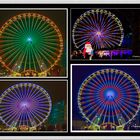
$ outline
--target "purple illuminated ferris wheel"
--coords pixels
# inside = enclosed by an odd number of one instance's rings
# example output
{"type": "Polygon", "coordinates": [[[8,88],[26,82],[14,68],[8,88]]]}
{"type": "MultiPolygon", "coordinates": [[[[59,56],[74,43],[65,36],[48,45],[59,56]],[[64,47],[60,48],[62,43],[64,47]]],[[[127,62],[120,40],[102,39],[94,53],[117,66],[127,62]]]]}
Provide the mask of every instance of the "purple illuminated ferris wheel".
{"type": "Polygon", "coordinates": [[[140,90],[138,85],[134,79],[131,76],[124,72],[120,70],[114,69],[104,69],[95,72],[86,78],[82,84],[79,90],[78,97],[78,103],[80,111],[84,119],[85,118],[88,122],[88,123],[101,126],[101,125],[108,124],[113,124],[116,126],[120,126],[124,125],[133,119],[137,113],[139,109],[140,95],[140,90]]]}
{"type": "Polygon", "coordinates": [[[94,10],[90,10],[82,14],[76,21],[73,27],[72,34],[73,42],[76,48],[83,49],[86,42],[90,42],[91,43],[93,48],[95,49],[110,48],[117,47],[121,46],[124,36],[123,29],[122,25],[120,21],[115,15],[108,11],[103,9],[92,9],[94,10]]]}
{"type": "Polygon", "coordinates": [[[5,90],[1,97],[0,104],[0,115],[2,120],[7,126],[12,127],[18,127],[22,126],[35,127],[40,125],[45,121],[46,121],[49,115],[50,115],[52,103],[51,104],[51,99],[49,95],[46,90],[38,85],[31,83],[20,83],[12,86],[5,90]]]}

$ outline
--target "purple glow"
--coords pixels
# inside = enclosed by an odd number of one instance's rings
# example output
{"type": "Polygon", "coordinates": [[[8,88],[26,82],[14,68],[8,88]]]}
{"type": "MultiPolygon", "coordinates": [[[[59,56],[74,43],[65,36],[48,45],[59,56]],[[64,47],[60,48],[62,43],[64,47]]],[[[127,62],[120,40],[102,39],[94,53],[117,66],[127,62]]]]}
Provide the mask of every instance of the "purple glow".
{"type": "Polygon", "coordinates": [[[113,56],[118,56],[122,57],[122,55],[132,56],[133,52],[132,50],[99,50],[101,51],[97,51],[96,53],[99,57],[108,56],[111,58],[113,56]]]}
{"type": "Polygon", "coordinates": [[[73,27],[73,32],[72,37],[73,35],[73,41],[77,49],[78,48],[83,49],[85,42],[91,42],[92,46],[97,49],[106,48],[110,48],[117,47],[121,46],[123,39],[124,35],[123,32],[123,28],[121,23],[117,17],[115,17],[115,15],[108,11],[106,10],[96,9],[94,10],[90,10],[81,15],[80,18],[78,18],[73,27]]]}
{"type": "Polygon", "coordinates": [[[8,88],[8,89],[4,91],[1,102],[0,103],[0,110],[3,122],[9,126],[14,126],[19,127],[17,126],[25,125],[31,127],[37,126],[39,125],[47,119],[50,113],[51,109],[51,99],[49,95],[46,90],[38,85],[30,83],[19,83],[8,88]]]}
{"type": "Polygon", "coordinates": [[[36,107],[37,107],[36,103],[35,103],[32,101],[28,99],[24,99],[19,102],[15,103],[15,106],[17,106],[18,111],[23,110],[25,112],[31,111],[36,107]]]}
{"type": "Polygon", "coordinates": [[[97,31],[96,34],[97,36],[101,36],[103,34],[99,31],[97,31]]]}

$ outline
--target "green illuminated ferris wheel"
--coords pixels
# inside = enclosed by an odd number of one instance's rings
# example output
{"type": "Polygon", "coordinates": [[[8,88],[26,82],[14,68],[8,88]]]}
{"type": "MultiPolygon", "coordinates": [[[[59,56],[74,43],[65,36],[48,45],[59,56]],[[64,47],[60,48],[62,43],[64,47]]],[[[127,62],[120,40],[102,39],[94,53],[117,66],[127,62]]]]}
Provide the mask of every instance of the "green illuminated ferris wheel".
{"type": "Polygon", "coordinates": [[[63,40],[62,35],[59,29],[55,23],[52,20],[45,16],[35,13],[23,13],[13,17],[7,21],[5,23],[2,27],[0,33],[0,61],[3,65],[5,67],[10,71],[12,75],[21,76],[23,72],[24,73],[31,72],[40,76],[45,76],[48,71],[56,65],[59,61],[61,57],[63,50],[63,40]]]}

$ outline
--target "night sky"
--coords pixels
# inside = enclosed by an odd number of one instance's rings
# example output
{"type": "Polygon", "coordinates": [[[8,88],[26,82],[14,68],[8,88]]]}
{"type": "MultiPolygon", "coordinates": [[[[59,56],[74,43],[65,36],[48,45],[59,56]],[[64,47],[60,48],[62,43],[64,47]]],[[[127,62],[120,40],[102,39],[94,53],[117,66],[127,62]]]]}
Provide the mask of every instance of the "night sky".
{"type": "Polygon", "coordinates": [[[52,104],[56,103],[60,101],[64,101],[66,105],[67,103],[67,85],[66,81],[35,81],[31,80],[33,81],[0,81],[0,94],[1,94],[9,87],[15,84],[29,82],[29,83],[33,83],[38,85],[42,87],[47,91],[51,98],[52,102],[52,104]]]}
{"type": "Polygon", "coordinates": [[[112,68],[124,71],[125,72],[131,76],[136,81],[139,86],[140,86],[140,71],[139,73],[140,66],[87,66],[83,65],[85,66],[73,66],[72,69],[72,75],[73,73],[72,78],[73,78],[72,83],[72,107],[73,113],[72,111],[73,118],[71,119],[76,120],[81,120],[86,121],[82,119],[82,115],[81,115],[79,110],[77,101],[78,93],[80,87],[82,83],[88,76],[97,71],[103,69],[112,68]]]}
{"type": "Polygon", "coordinates": [[[33,13],[37,13],[48,17],[49,19],[53,20],[60,30],[64,38],[65,38],[66,30],[66,10],[0,10],[0,27],[9,19],[19,14],[31,12],[33,13]]]}
{"type": "MultiPolygon", "coordinates": [[[[107,9],[103,8],[108,11],[110,11],[113,15],[114,13],[116,17],[118,17],[122,24],[124,30],[124,34],[125,36],[122,44],[122,48],[129,48],[133,49],[133,54],[135,55],[139,55],[140,57],[140,15],[139,17],[140,13],[140,9],[118,9],[120,8],[115,9],[107,8],[109,9],[105,8],[107,9]]],[[[90,9],[72,9],[71,12],[71,29],[73,29],[73,26],[76,20],[76,19],[80,17],[80,15],[89,10],[92,10],[90,9]]],[[[74,46],[72,42],[72,50],[74,46]]]]}

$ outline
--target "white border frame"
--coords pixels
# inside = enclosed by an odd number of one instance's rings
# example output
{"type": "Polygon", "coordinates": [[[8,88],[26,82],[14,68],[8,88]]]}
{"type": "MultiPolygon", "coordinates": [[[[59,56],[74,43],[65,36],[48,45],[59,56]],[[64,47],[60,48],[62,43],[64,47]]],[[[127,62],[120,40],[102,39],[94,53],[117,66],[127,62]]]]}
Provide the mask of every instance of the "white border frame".
{"type": "Polygon", "coordinates": [[[101,131],[87,130],[72,130],[72,120],[73,122],[72,114],[72,110],[73,106],[72,101],[72,88],[73,90],[72,84],[73,78],[72,80],[73,75],[72,77],[73,74],[72,73],[73,71],[72,70],[73,66],[78,66],[76,67],[81,66],[92,66],[90,67],[95,66],[93,67],[98,66],[96,67],[103,66],[113,66],[111,67],[120,66],[131,66],[129,67],[138,66],[140,69],[140,64],[71,64],[70,68],[71,72],[71,74],[70,79],[71,77],[70,85],[71,83],[70,88],[70,93],[71,97],[70,95],[71,99],[70,101],[71,105],[70,108],[71,112],[71,116],[69,117],[71,117],[70,124],[70,132],[77,133],[77,132],[82,133],[82,132],[87,133],[101,133],[102,135],[102,132],[117,133],[115,134],[119,133],[118,134],[123,132],[124,133],[132,133],[139,132],[140,134],[140,130],[138,131],[133,130],[135,131],[132,130],[130,132],[129,130],[119,131],[101,131]]]}
{"type": "Polygon", "coordinates": [[[40,11],[44,10],[48,11],[46,10],[50,11],[53,10],[58,11],[56,10],[60,11],[58,10],[64,10],[66,12],[66,16],[65,21],[66,19],[65,23],[66,21],[66,26],[64,35],[66,35],[65,38],[67,40],[63,41],[65,42],[64,46],[66,50],[66,55],[65,53],[66,57],[64,58],[66,59],[65,63],[66,61],[66,68],[65,66],[66,71],[66,75],[64,76],[56,76],[58,77],[53,76],[39,77],[0,77],[1,78],[7,79],[8,78],[13,78],[11,79],[16,78],[22,78],[20,79],[28,78],[35,79],[33,78],[37,79],[41,78],[39,79],[45,78],[49,79],[54,78],[68,78],[68,71],[69,73],[68,64],[68,8],[0,8],[0,13],[2,9],[3,10],[6,10],[4,11],[13,10],[40,10],[40,11]],[[65,45],[66,43],[66,47],[65,45]]]}
{"type": "MultiPolygon", "coordinates": [[[[50,134],[61,133],[68,133],[68,127],[69,126],[68,117],[69,113],[68,115],[68,95],[69,97],[68,90],[68,84],[69,84],[68,80],[60,79],[61,80],[57,79],[56,80],[50,79],[0,79],[0,82],[7,82],[5,81],[14,82],[24,82],[22,81],[27,82],[34,82],[32,83],[37,82],[41,82],[39,81],[43,82],[41,81],[46,82],[47,80],[47,82],[51,81],[52,82],[57,82],[61,81],[66,82],[66,108],[67,106],[66,111],[67,116],[66,119],[67,117],[67,122],[66,127],[67,125],[66,129],[67,129],[66,131],[0,131],[0,135],[7,133],[9,134],[7,135],[20,133],[23,134],[25,133],[30,134],[34,133],[38,134],[43,133],[47,135],[49,132],[49,134],[52,133],[50,134]]],[[[1,135],[0,138],[1,140],[1,135]]],[[[10,138],[11,140],[11,135],[10,138]]]]}
{"type": "Polygon", "coordinates": [[[31,137],[27,136],[21,137],[17,136],[13,136],[7,137],[2,136],[1,135],[0,140],[133,140],[131,139],[136,140],[140,140],[140,137],[138,136],[139,137],[135,136],[121,136],[117,137],[113,136],[106,136],[108,137],[102,136],[50,136],[46,137],[48,136],[40,137],[42,136],[37,137],[33,136],[31,137]]]}
{"type": "MultiPolygon", "coordinates": [[[[40,0],[40,2],[37,1],[39,0],[29,0],[31,1],[25,0],[26,1],[20,0],[21,1],[15,0],[10,0],[12,1],[8,0],[1,0],[0,4],[1,3],[2,4],[10,4],[8,3],[13,4],[26,4],[24,3],[29,4],[35,4],[33,3],[40,4],[46,4],[46,0],[40,0]]],[[[63,0],[58,0],[54,1],[48,0],[47,3],[48,4],[57,4],[55,3],[60,4],[79,4],[77,3],[86,4],[90,4],[94,2],[91,0],[85,1],[87,0],[73,0],[69,1],[71,0],[67,1],[63,0]]],[[[119,0],[120,1],[115,0],[111,1],[113,0],[102,1],[104,0],[95,0],[94,3],[95,4],[108,4],[112,3],[114,4],[118,3],[119,4],[123,4],[127,2],[129,4],[136,4],[140,3],[139,1],[135,0],[134,1],[130,0],[121,0],[123,1],[119,0]]]]}

